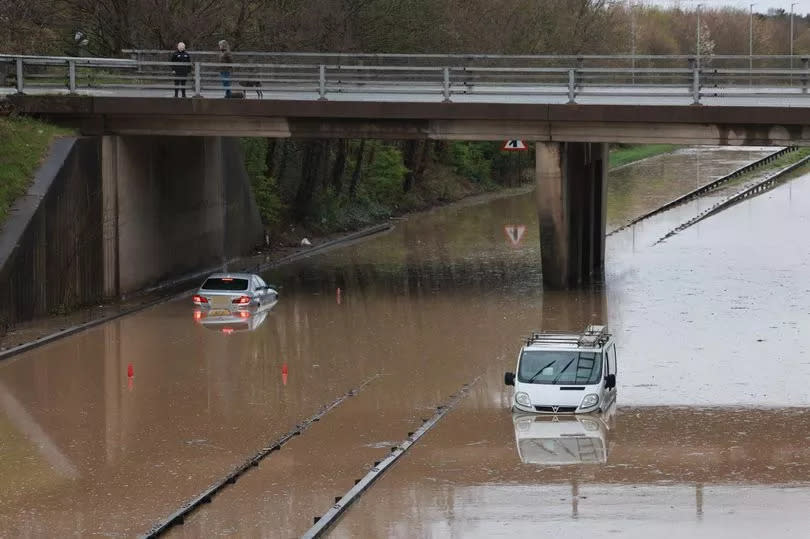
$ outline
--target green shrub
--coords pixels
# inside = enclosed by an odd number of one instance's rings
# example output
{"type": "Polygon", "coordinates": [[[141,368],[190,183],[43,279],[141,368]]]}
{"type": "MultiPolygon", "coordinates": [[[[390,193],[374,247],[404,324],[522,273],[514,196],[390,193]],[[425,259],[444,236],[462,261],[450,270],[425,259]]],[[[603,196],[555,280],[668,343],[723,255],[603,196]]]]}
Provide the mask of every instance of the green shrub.
{"type": "Polygon", "coordinates": [[[451,162],[456,173],[461,176],[477,183],[489,183],[492,178],[492,163],[491,158],[486,155],[491,154],[491,150],[487,148],[491,143],[459,142],[453,142],[451,145],[451,162]]]}
{"type": "Polygon", "coordinates": [[[276,179],[267,175],[266,159],[267,155],[267,143],[265,138],[242,138],[241,144],[244,155],[245,168],[251,183],[255,200],[263,223],[267,229],[276,230],[282,225],[284,207],[281,199],[279,187],[276,179]]]}
{"type": "Polygon", "coordinates": [[[374,160],[367,165],[365,180],[362,187],[362,193],[368,201],[390,208],[397,208],[403,194],[403,187],[405,176],[408,171],[403,162],[403,157],[400,150],[389,145],[379,143],[374,154],[374,160]]]}

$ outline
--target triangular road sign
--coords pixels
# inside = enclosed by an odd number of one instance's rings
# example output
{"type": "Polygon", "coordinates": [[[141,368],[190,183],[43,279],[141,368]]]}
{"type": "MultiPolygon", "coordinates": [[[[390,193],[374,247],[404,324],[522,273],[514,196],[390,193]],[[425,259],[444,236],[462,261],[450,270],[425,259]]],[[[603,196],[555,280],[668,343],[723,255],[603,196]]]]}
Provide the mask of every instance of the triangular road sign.
{"type": "Polygon", "coordinates": [[[504,225],[504,231],[507,237],[510,241],[513,246],[518,246],[526,230],[526,225],[504,225]]]}
{"type": "Polygon", "coordinates": [[[507,151],[525,151],[529,149],[524,142],[524,141],[517,139],[507,140],[502,147],[502,150],[507,151]]]}

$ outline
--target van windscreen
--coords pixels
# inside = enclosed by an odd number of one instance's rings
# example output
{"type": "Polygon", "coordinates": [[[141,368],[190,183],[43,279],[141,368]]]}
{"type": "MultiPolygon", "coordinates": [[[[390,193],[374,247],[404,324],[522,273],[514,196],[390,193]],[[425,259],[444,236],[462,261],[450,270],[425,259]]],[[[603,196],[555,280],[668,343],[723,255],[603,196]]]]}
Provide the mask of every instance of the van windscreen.
{"type": "Polygon", "coordinates": [[[520,361],[518,380],[522,383],[551,384],[564,385],[589,385],[598,383],[601,379],[602,361],[601,353],[570,351],[524,351],[520,361]]]}
{"type": "Polygon", "coordinates": [[[210,278],[205,281],[202,287],[203,290],[222,291],[243,291],[248,289],[248,279],[230,278],[210,278]]]}

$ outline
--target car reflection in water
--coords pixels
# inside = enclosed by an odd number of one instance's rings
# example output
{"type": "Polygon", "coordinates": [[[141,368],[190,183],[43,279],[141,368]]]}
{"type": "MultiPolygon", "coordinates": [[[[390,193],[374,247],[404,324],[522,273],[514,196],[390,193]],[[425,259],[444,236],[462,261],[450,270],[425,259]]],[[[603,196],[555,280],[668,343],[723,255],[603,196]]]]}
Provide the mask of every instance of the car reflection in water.
{"type": "Polygon", "coordinates": [[[234,310],[226,309],[206,309],[194,308],[193,313],[193,320],[198,324],[208,329],[228,335],[239,332],[250,332],[254,331],[263,324],[271,310],[276,306],[277,300],[254,308],[234,310]]]}
{"type": "Polygon", "coordinates": [[[582,464],[602,464],[607,462],[608,450],[608,435],[614,423],[615,404],[602,414],[549,416],[523,413],[512,413],[518,454],[522,462],[528,464],[551,466],[582,464]]]}

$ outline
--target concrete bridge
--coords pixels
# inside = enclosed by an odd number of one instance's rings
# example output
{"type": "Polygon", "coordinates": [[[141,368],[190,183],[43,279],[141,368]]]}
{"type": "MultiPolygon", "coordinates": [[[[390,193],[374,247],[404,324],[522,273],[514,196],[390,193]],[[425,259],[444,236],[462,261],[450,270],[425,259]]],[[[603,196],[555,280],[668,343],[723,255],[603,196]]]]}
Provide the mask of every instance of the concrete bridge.
{"type": "MultiPolygon", "coordinates": [[[[799,57],[756,57],[756,68],[740,67],[742,61],[753,67],[755,57],[537,57],[280,54],[245,53],[229,66],[207,61],[193,63],[187,81],[192,99],[172,99],[176,81],[169,62],[153,60],[168,57],[168,51],[132,51],[134,59],[63,58],[0,56],[12,85],[6,92],[18,110],[79,128],[83,134],[105,137],[101,161],[119,162],[118,153],[139,136],[227,137],[246,136],[278,137],[482,140],[522,139],[535,142],[537,157],[538,209],[540,214],[543,272],[546,283],[556,287],[574,286],[601,277],[604,271],[605,195],[608,142],[786,146],[810,144],[810,104],[808,59],[799,57]],[[225,99],[219,72],[227,69],[233,89],[250,93],[260,87],[266,99],[225,99]]],[[[207,60],[211,53],[196,53],[207,60]]],[[[203,163],[204,156],[189,157],[203,163]]],[[[105,164],[103,170],[117,170],[105,164]]]]}

